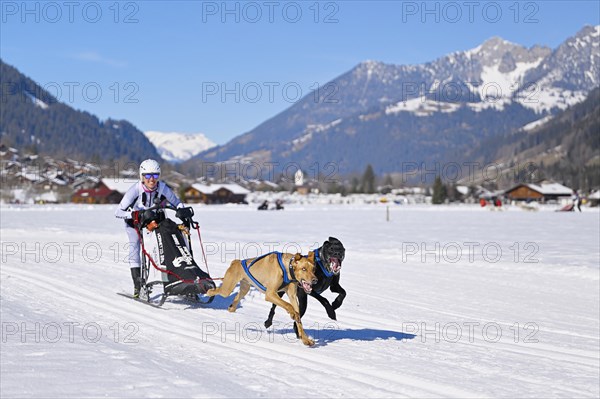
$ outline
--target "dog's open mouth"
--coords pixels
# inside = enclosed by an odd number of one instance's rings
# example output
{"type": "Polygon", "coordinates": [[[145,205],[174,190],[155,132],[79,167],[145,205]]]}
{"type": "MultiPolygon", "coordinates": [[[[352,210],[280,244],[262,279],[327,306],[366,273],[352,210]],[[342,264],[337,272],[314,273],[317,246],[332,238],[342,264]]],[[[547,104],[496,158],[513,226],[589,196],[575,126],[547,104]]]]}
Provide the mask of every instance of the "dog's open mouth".
{"type": "Polygon", "coordinates": [[[340,272],[341,268],[341,263],[338,258],[334,257],[331,257],[329,258],[330,262],[330,266],[332,271],[336,274],[340,272]]]}
{"type": "Polygon", "coordinates": [[[305,292],[307,293],[311,293],[312,291],[312,285],[311,283],[306,281],[307,280],[301,280],[301,285],[305,292]]]}

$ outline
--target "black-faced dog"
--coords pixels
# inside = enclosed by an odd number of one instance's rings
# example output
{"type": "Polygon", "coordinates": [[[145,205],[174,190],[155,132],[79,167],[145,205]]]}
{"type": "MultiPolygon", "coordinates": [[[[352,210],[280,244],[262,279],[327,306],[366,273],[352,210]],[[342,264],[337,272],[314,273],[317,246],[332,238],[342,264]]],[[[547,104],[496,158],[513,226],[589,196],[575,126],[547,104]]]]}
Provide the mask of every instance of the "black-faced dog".
{"type": "MultiPolygon", "coordinates": [[[[340,274],[342,263],[345,257],[345,249],[341,241],[334,237],[330,237],[322,246],[308,254],[309,260],[314,257],[315,273],[318,281],[313,286],[310,295],[318,300],[325,308],[329,318],[336,320],[336,316],[335,309],[340,307],[346,295],[345,291],[340,285],[340,274]],[[331,305],[328,300],[320,295],[329,288],[333,292],[339,294],[331,305]]],[[[297,296],[299,304],[300,318],[305,314],[307,307],[307,294],[304,290],[299,288],[297,291],[297,296]]],[[[268,329],[272,324],[276,306],[273,304],[268,317],[264,324],[268,329]]],[[[294,323],[294,330],[298,337],[298,331],[296,323],[294,323]]],[[[279,293],[280,296],[284,293],[279,293]]]]}

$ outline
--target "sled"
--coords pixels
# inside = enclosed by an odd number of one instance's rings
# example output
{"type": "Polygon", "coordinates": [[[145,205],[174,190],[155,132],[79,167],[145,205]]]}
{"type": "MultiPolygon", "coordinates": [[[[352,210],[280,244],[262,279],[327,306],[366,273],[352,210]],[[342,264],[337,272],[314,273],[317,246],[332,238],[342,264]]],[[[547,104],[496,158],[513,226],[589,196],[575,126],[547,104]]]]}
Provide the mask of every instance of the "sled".
{"type": "Polygon", "coordinates": [[[209,273],[202,270],[194,260],[191,242],[191,229],[198,231],[198,237],[203,254],[206,268],[207,266],[199,231],[199,224],[193,220],[194,213],[191,207],[177,209],[164,201],[143,211],[143,220],[133,220],[140,239],[142,254],[141,283],[138,301],[144,301],[158,307],[162,306],[169,297],[179,297],[200,304],[210,304],[215,297],[207,296],[206,292],[216,286],[209,273]],[[143,228],[155,235],[158,245],[158,256],[155,258],[148,253],[144,244],[143,228]],[[149,281],[151,267],[161,272],[162,280],[149,281]],[[182,223],[178,224],[166,216],[166,210],[176,211],[182,223]],[[163,292],[157,300],[150,296],[157,286],[161,287],[163,292]]]}
{"type": "Polygon", "coordinates": [[[574,211],[574,204],[568,204],[566,205],[560,209],[556,210],[556,212],[569,212],[574,211]]]}

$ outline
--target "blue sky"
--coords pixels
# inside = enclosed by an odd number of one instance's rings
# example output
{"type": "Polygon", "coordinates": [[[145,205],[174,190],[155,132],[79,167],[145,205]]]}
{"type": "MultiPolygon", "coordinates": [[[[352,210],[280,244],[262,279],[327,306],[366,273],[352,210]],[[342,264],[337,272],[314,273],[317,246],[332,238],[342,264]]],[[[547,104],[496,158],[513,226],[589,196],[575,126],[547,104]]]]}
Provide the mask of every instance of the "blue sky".
{"type": "Polygon", "coordinates": [[[45,87],[62,101],[78,109],[87,111],[101,118],[127,119],[142,130],[202,132],[219,144],[249,130],[292,105],[295,100],[366,60],[372,60],[395,64],[417,64],[433,60],[450,52],[471,49],[494,35],[527,46],[539,44],[554,48],[585,25],[598,25],[600,21],[600,2],[596,1],[311,1],[81,1],[2,1],[1,6],[0,57],[45,87]]]}

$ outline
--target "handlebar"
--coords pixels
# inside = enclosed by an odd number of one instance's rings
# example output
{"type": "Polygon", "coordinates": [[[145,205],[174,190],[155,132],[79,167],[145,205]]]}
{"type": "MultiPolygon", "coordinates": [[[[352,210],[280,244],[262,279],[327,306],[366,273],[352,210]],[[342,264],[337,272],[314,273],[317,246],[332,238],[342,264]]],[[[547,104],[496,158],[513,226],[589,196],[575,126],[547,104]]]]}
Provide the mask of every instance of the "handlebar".
{"type": "Polygon", "coordinates": [[[200,225],[195,221],[191,218],[194,216],[194,211],[192,207],[187,207],[177,208],[172,205],[166,201],[163,201],[158,203],[151,207],[145,209],[140,212],[144,213],[148,211],[162,211],[167,209],[176,212],[176,216],[186,225],[196,228],[200,225]]]}

